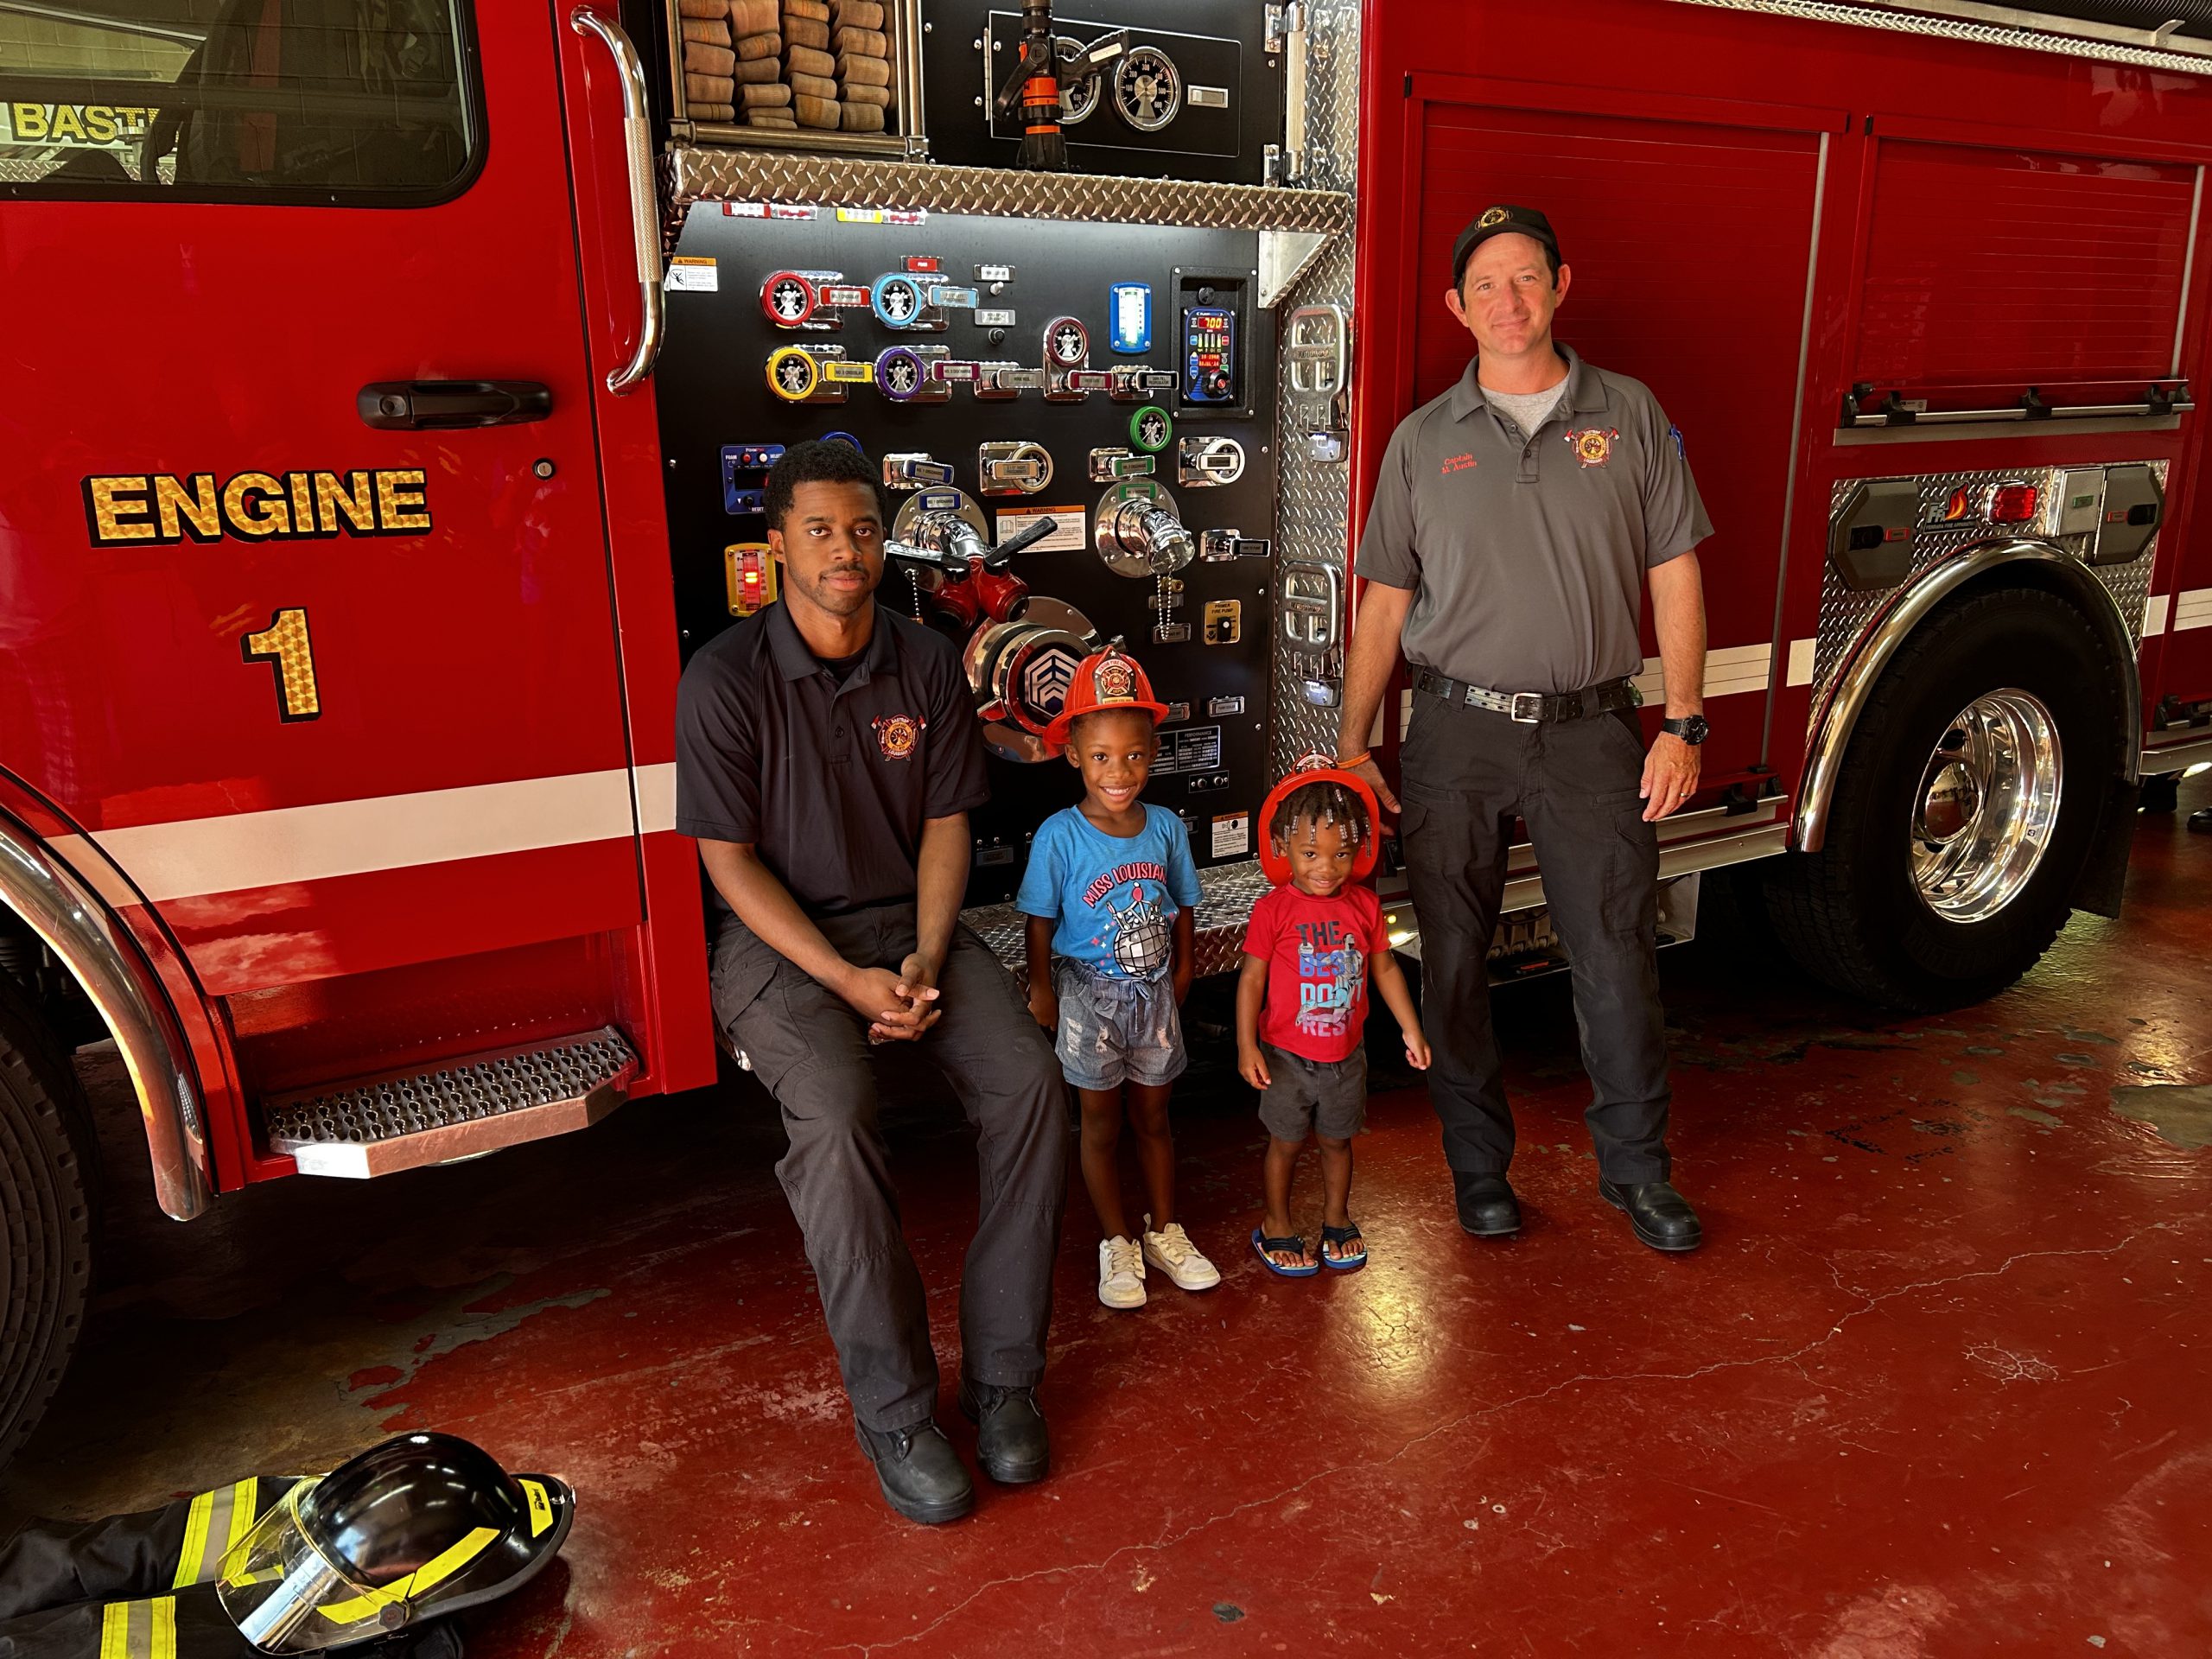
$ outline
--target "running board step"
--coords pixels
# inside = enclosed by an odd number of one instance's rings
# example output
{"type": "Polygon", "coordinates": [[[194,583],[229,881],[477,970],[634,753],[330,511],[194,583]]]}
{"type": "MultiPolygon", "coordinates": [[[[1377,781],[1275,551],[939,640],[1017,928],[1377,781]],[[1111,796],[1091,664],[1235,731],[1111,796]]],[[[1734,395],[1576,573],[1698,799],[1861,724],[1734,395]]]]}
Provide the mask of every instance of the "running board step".
{"type": "Polygon", "coordinates": [[[637,1055],[616,1029],[607,1027],[540,1043],[458,1057],[435,1069],[385,1075],[275,1096],[264,1103],[270,1150],[294,1157],[300,1173],[363,1179],[467,1157],[588,1127],[620,1107],[639,1068],[637,1055]]]}

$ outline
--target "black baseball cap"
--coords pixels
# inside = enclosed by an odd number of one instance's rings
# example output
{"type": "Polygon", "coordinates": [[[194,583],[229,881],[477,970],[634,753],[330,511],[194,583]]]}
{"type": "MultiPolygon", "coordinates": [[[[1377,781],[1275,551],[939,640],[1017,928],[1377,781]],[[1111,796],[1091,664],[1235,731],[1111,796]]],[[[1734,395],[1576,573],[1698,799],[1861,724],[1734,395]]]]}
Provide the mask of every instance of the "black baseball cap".
{"type": "Polygon", "coordinates": [[[1560,258],[1557,238],[1546,215],[1537,209],[1522,206],[1498,205],[1489,207],[1465,227],[1455,242],[1452,257],[1452,286],[1456,290],[1462,283],[1465,264],[1476,248],[1494,236],[1509,233],[1528,235],[1541,243],[1550,251],[1555,263],[1560,258]]]}

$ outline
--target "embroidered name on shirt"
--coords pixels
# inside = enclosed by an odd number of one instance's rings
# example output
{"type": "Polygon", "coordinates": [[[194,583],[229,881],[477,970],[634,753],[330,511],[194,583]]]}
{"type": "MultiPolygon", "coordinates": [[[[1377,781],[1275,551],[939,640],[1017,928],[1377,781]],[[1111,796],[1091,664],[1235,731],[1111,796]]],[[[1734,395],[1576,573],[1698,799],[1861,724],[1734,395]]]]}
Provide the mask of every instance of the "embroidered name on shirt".
{"type": "Polygon", "coordinates": [[[1147,880],[1165,884],[1166,872],[1163,866],[1156,861],[1136,861],[1120,865],[1093,880],[1084,891],[1082,899],[1085,905],[1095,908],[1104,897],[1115,888],[1127,883],[1147,880]]]}
{"type": "Polygon", "coordinates": [[[1463,453],[1447,457],[1443,461],[1440,469],[1440,474],[1447,476],[1459,472],[1475,468],[1478,463],[1471,453],[1463,453]]]}

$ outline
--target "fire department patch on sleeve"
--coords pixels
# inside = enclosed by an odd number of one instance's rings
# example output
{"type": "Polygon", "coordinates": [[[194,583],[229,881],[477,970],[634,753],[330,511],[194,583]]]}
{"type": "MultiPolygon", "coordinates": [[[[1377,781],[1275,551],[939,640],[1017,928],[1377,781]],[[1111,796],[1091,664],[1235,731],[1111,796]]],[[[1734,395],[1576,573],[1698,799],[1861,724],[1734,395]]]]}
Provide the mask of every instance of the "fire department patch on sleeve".
{"type": "Polygon", "coordinates": [[[887,760],[902,760],[911,757],[917,746],[921,723],[911,716],[900,715],[874,718],[873,724],[880,752],[887,760]]]}
{"type": "Polygon", "coordinates": [[[1612,442],[1619,435],[1617,429],[1571,429],[1565,435],[1580,465],[1586,468],[1608,465],[1612,442]]]}

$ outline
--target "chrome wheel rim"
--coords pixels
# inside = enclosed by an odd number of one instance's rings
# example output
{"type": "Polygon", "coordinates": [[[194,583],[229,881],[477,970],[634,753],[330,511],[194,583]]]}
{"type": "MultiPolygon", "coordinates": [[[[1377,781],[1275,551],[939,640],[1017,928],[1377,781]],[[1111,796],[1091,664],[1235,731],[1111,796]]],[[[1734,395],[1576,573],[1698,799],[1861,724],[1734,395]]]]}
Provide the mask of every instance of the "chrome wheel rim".
{"type": "Polygon", "coordinates": [[[1938,918],[1961,925],[1982,921],[2005,910],[2028,885],[2045,855],[2057,819],[2063,778],[2059,733],[2048,707],[2030,692],[2005,688],[1977,698],[1953,718],[1931,753],[1914,794],[1910,830],[1912,877],[1919,897],[1938,918]]]}

